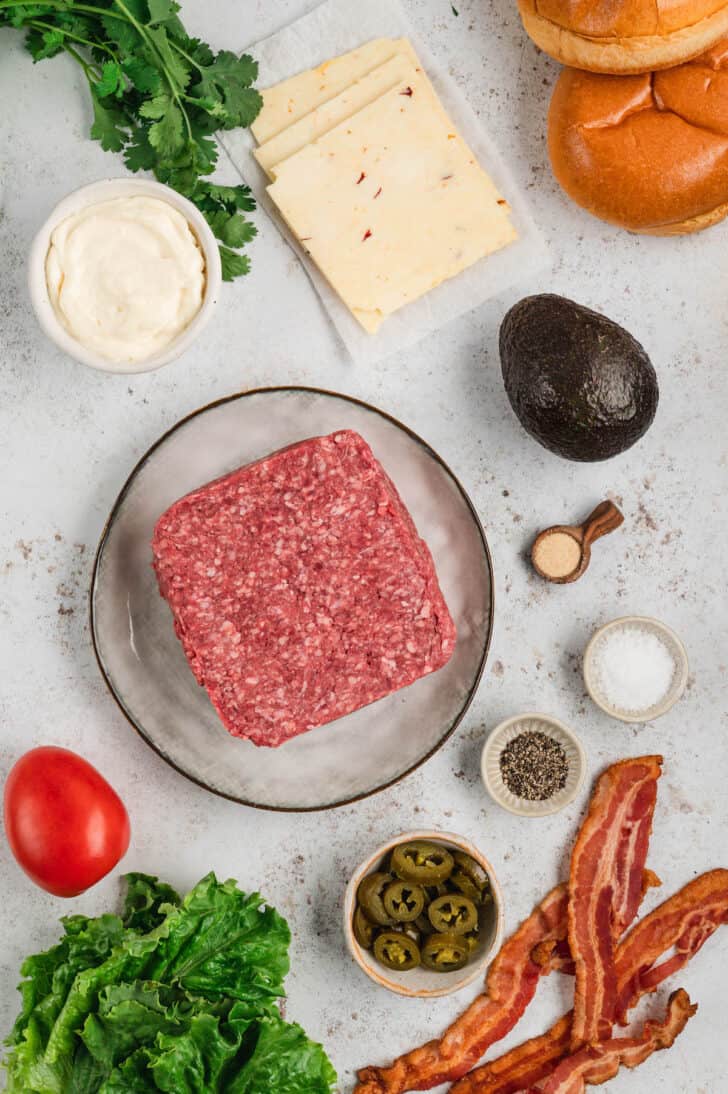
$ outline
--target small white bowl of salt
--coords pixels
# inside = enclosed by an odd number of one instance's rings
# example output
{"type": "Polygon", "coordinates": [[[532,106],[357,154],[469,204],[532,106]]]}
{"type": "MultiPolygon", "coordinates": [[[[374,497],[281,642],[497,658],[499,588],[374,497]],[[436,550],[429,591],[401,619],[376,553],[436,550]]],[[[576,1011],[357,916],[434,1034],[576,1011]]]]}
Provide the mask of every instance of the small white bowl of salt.
{"type": "Polygon", "coordinates": [[[684,645],[671,628],[659,621],[649,617],[629,616],[616,619],[597,630],[585,649],[583,669],[586,688],[593,701],[610,716],[625,722],[640,723],[654,720],[669,711],[685,691],[689,673],[688,657],[684,645]]]}

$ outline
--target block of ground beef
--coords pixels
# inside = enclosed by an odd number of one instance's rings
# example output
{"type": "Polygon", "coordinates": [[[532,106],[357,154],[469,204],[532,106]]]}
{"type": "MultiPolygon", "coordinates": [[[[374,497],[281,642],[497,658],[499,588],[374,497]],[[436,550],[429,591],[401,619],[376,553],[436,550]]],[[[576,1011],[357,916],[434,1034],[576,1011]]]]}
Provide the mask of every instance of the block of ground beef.
{"type": "Polygon", "coordinates": [[[156,522],[152,547],[160,591],[172,610],[175,628],[192,669],[231,734],[274,748],[292,737],[341,717],[408,685],[446,664],[454,648],[457,635],[437,580],[433,560],[399,494],[363,438],[351,430],[299,442],[202,487],[174,503],[156,522]]]}

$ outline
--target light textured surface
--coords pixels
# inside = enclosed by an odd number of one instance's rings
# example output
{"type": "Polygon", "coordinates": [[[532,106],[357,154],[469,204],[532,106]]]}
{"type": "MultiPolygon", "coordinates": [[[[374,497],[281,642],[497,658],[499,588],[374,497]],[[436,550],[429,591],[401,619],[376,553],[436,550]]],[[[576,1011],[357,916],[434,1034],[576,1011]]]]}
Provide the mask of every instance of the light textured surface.
{"type": "MultiPolygon", "coordinates": [[[[659,375],[663,397],[655,424],[638,447],[604,465],[571,465],[543,451],[521,431],[505,400],[497,357],[497,324],[518,292],[479,309],[410,352],[370,370],[349,365],[299,264],[261,213],[250,278],[225,288],[217,316],[193,351],[159,373],[130,379],[96,374],[64,358],[38,333],[28,303],[23,268],[32,235],[54,202],[75,186],[123,170],[120,161],[89,140],[88,94],[72,64],[58,59],[33,67],[11,31],[0,36],[0,146],[3,150],[0,317],[0,582],[0,654],[2,658],[0,774],[31,745],[54,742],[78,749],[111,779],[128,804],[134,832],[126,866],[153,871],[184,888],[210,868],[261,889],[291,921],[295,933],[288,1013],[326,1042],[348,1092],[354,1066],[381,1060],[439,1031],[469,995],[424,1004],[388,995],[365,978],[346,956],[339,919],[345,881],[369,849],[398,831],[425,825],[463,833],[484,850],[499,871],[510,929],[565,870],[567,847],[588,792],[563,813],[540,821],[511,817],[486,799],[477,770],[485,729],[518,710],[540,708],[568,722],[582,738],[593,771],[609,759],[659,749],[666,757],[650,858],[668,893],[710,866],[727,865],[727,615],[724,566],[728,475],[728,326],[725,309],[726,226],[683,240],[637,239],[602,225],[568,204],[549,176],[543,122],[556,68],[526,40],[509,0],[455,0],[456,18],[448,0],[409,0],[406,6],[417,31],[449,66],[525,184],[556,257],[553,274],[524,280],[522,291],[558,290],[625,323],[649,350],[659,375]],[[496,631],[489,665],[475,705],[455,738],[425,768],[391,791],[336,813],[296,817],[257,813],[212,797],[174,774],[134,735],[105,691],[93,660],[86,622],[86,597],[93,551],[108,510],[133,463],[159,434],[188,410],[241,387],[286,382],[319,384],[361,396],[399,416],[437,447],[469,489],[488,530],[496,571],[496,631]],[[674,627],[687,644],[693,675],[687,696],[659,723],[634,730],[600,714],[585,696],[579,671],[581,651],[596,624],[628,612],[657,615],[674,627]],[[590,572],[574,586],[549,587],[533,575],[523,557],[537,528],[582,518],[608,493],[623,503],[625,526],[595,546],[590,572]]],[[[728,953],[728,930],[715,936],[680,979],[701,1010],[674,1048],[609,1084],[613,1091],[724,1094],[728,1089],[723,976],[728,953]]],[[[0,1010],[3,1035],[17,1010],[16,981],[21,957],[55,940],[59,914],[108,908],[120,892],[116,876],[71,904],[46,896],[26,882],[0,841],[0,1010]]],[[[240,47],[302,13],[307,0],[185,1],[185,22],[218,47],[240,47]]],[[[554,1014],[566,983],[544,984],[521,1030],[536,1033],[554,1014]]]]}

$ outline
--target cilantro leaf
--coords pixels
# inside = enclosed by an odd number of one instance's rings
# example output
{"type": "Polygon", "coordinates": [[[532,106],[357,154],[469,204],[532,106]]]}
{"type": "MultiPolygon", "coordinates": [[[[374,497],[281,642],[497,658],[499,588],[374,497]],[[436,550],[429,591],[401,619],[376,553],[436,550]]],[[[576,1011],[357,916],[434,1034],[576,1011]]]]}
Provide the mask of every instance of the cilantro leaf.
{"type": "Polygon", "coordinates": [[[32,30],[26,35],[25,46],[35,62],[55,56],[64,49],[65,35],[60,29],[49,30],[32,30]]]}
{"type": "Polygon", "coordinates": [[[102,101],[93,85],[90,88],[93,106],[94,120],[91,129],[91,136],[99,140],[104,150],[111,151],[121,151],[126,143],[129,122],[123,111],[118,107],[102,101]]]}
{"type": "Polygon", "coordinates": [[[11,25],[19,28],[23,26],[32,18],[39,16],[45,16],[48,7],[45,4],[40,3],[36,4],[26,4],[18,5],[9,9],[5,9],[4,16],[11,25]]]}
{"type": "Polygon", "coordinates": [[[199,101],[204,108],[218,119],[222,128],[227,129],[250,125],[262,108],[262,97],[250,86],[257,75],[258,65],[249,55],[237,56],[229,51],[221,51],[210,63],[202,67],[190,91],[191,96],[199,101]]]}
{"type": "Polygon", "coordinates": [[[190,124],[190,138],[188,142],[184,159],[185,163],[193,167],[196,175],[207,175],[212,173],[217,163],[218,157],[218,146],[214,139],[208,135],[208,130],[200,121],[195,112],[191,112],[188,116],[190,124]]]}
{"type": "Polygon", "coordinates": [[[240,254],[233,250],[224,246],[220,246],[219,250],[221,258],[222,274],[223,281],[231,281],[240,276],[246,275],[250,270],[250,258],[246,255],[240,254]]]}
{"type": "Polygon", "coordinates": [[[131,56],[121,61],[121,68],[135,89],[140,92],[158,94],[161,87],[161,77],[159,71],[145,61],[140,58],[131,56]]]}
{"type": "Polygon", "coordinates": [[[149,142],[148,129],[142,126],[134,128],[131,139],[124,149],[124,160],[131,171],[152,170],[155,166],[157,159],[157,153],[149,142]]]}
{"type": "Polygon", "coordinates": [[[209,66],[214,60],[214,53],[210,46],[198,39],[189,39],[187,43],[185,51],[190,58],[199,66],[209,66]]]}
{"type": "Polygon", "coordinates": [[[161,91],[159,94],[144,102],[139,109],[139,114],[142,118],[158,120],[163,118],[172,103],[171,97],[167,91],[161,91]]]}
{"type": "Polygon", "coordinates": [[[254,211],[257,206],[248,185],[226,186],[205,181],[200,183],[199,191],[209,197],[210,201],[219,202],[227,209],[239,209],[243,211],[254,211]]]}
{"type": "Polygon", "coordinates": [[[102,98],[113,95],[117,95],[123,88],[124,84],[123,79],[123,72],[121,67],[116,61],[108,61],[103,63],[101,78],[94,86],[95,91],[98,97],[102,98]]]}
{"type": "Polygon", "coordinates": [[[165,22],[174,16],[180,9],[180,5],[172,0],[147,0],[147,4],[149,12],[149,20],[151,25],[165,22]]]}
{"type": "Polygon", "coordinates": [[[168,82],[174,85],[176,90],[185,90],[190,78],[190,67],[178,52],[173,51],[166,30],[161,26],[154,26],[145,28],[145,36],[151,42],[152,48],[145,51],[150,58],[156,53],[163,63],[165,76],[168,82]]]}
{"type": "Polygon", "coordinates": [[[185,146],[184,133],[184,121],[182,112],[169,94],[163,92],[141,105],[139,112],[142,117],[155,120],[148,130],[148,142],[156,151],[162,162],[171,161],[183,151],[185,146]]]}
{"type": "Polygon", "coordinates": [[[170,102],[164,114],[149,128],[148,137],[150,145],[156,149],[161,160],[171,160],[181,152],[184,147],[184,129],[182,112],[175,104],[170,102]]]}
{"type": "Polygon", "coordinates": [[[237,213],[230,214],[225,209],[209,213],[205,212],[205,216],[216,237],[229,247],[236,248],[242,247],[246,243],[251,242],[257,233],[256,227],[241,214],[237,213]]]}
{"type": "Polygon", "coordinates": [[[119,54],[123,57],[134,57],[138,55],[143,43],[142,35],[133,24],[123,19],[110,15],[105,15],[98,18],[103,30],[104,38],[118,48],[119,54]]]}

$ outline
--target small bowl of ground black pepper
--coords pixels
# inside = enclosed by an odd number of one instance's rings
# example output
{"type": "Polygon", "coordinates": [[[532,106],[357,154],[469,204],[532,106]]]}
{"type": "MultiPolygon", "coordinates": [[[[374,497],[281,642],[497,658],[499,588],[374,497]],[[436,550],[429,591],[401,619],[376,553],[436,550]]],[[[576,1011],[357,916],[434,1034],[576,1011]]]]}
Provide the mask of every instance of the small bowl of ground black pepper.
{"type": "Polygon", "coordinates": [[[576,797],[583,782],[586,766],[586,757],[580,742],[568,728],[556,719],[540,713],[527,713],[510,718],[495,728],[488,737],[482,753],[481,770],[484,784],[492,798],[505,809],[517,815],[534,817],[550,815],[559,811],[576,797]]]}

